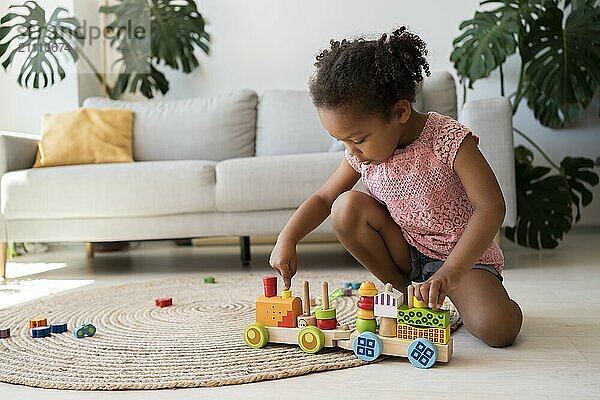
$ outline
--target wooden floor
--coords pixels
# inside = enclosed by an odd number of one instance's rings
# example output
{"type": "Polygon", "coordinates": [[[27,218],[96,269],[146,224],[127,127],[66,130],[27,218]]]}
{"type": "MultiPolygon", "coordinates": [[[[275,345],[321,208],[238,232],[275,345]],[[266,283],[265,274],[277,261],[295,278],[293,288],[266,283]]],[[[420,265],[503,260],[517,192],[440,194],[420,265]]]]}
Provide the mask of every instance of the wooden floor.
{"type": "MultiPolygon", "coordinates": [[[[37,398],[56,399],[153,399],[164,398],[275,399],[300,398],[347,399],[369,396],[374,399],[410,398],[415,399],[493,399],[600,398],[600,318],[596,313],[600,299],[600,228],[579,228],[571,233],[558,250],[541,252],[519,248],[503,240],[506,258],[505,283],[511,295],[522,307],[525,317],[523,329],[514,346],[502,349],[489,348],[473,337],[463,327],[454,336],[454,356],[450,363],[427,370],[414,369],[405,359],[391,359],[363,367],[312,374],[300,377],[219,388],[167,390],[143,392],[72,392],[37,389],[0,383],[0,398],[4,400],[37,398]]],[[[8,265],[8,280],[0,283],[0,307],[5,307],[66,290],[105,286],[197,272],[203,276],[215,271],[241,271],[237,247],[181,248],[169,242],[146,242],[133,250],[115,254],[98,254],[93,262],[85,261],[83,244],[52,246],[50,253],[20,257],[8,265]]],[[[351,281],[353,271],[362,268],[337,245],[319,244],[306,244],[299,247],[300,269],[329,269],[336,272],[347,271],[351,281]]],[[[253,246],[253,261],[250,269],[254,271],[269,271],[267,263],[270,245],[253,246]]]]}

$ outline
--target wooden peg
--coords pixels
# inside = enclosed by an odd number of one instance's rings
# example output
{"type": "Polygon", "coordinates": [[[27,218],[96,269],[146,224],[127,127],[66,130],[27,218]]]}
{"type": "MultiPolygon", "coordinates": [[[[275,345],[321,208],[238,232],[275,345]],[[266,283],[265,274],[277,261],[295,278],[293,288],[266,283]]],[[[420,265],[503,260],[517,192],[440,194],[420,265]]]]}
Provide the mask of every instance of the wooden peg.
{"type": "Polygon", "coordinates": [[[414,296],[415,288],[413,285],[409,285],[407,289],[407,302],[408,308],[413,308],[413,300],[414,296]]]}
{"type": "Polygon", "coordinates": [[[302,282],[303,286],[303,315],[305,316],[309,316],[310,314],[310,300],[309,285],[308,281],[304,281],[302,282]]]}
{"type": "Polygon", "coordinates": [[[322,293],[322,309],[325,310],[329,309],[329,301],[328,284],[325,280],[321,285],[322,293]]]}
{"type": "Polygon", "coordinates": [[[392,292],[393,286],[391,283],[387,283],[385,286],[385,291],[388,292],[392,292]]]}

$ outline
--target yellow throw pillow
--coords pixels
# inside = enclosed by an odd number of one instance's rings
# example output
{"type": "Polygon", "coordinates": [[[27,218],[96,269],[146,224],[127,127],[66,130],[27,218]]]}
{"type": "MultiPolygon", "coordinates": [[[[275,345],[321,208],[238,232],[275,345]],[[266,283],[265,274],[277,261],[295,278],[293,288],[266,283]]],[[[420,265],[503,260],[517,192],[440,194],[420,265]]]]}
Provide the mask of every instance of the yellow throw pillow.
{"type": "Polygon", "coordinates": [[[65,165],[105,163],[133,162],[132,149],[133,111],[120,109],[102,109],[80,108],[75,111],[53,114],[44,114],[42,125],[42,137],[38,145],[38,153],[33,168],[65,165]]]}

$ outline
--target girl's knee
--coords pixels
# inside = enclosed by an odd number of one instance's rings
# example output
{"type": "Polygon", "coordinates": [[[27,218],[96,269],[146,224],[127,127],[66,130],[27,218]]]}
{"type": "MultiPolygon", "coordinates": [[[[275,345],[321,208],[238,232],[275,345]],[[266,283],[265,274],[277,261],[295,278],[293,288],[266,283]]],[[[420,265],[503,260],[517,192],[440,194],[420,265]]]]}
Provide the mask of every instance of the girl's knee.
{"type": "Polygon", "coordinates": [[[509,305],[498,310],[483,314],[470,329],[474,335],[491,347],[505,347],[513,344],[520,331],[522,323],[522,313],[520,308],[516,302],[511,299],[509,305]]]}
{"type": "Polygon", "coordinates": [[[342,233],[353,229],[360,220],[361,213],[359,212],[364,206],[365,199],[364,198],[365,194],[357,191],[350,190],[341,194],[333,203],[331,209],[331,220],[333,229],[337,233],[342,233]]]}

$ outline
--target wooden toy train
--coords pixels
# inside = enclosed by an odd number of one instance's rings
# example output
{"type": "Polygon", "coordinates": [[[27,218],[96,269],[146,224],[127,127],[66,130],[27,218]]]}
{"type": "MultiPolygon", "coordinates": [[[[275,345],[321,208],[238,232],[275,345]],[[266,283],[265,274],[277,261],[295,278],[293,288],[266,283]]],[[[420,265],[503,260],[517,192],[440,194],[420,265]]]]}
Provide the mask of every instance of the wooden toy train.
{"type": "Polygon", "coordinates": [[[393,288],[391,284],[386,284],[384,291],[379,292],[373,282],[366,281],[361,283],[358,291],[359,299],[357,303],[356,326],[355,330],[350,330],[347,325],[338,326],[335,308],[330,308],[328,286],[327,282],[322,282],[322,306],[315,309],[314,316],[310,312],[310,298],[308,281],[303,281],[303,299],[292,296],[291,290],[283,290],[282,295],[277,297],[277,277],[263,277],[264,294],[256,299],[256,322],[247,325],[244,330],[244,340],[248,346],[258,349],[270,343],[298,344],[301,349],[308,353],[316,353],[324,347],[337,347],[353,351],[358,358],[365,361],[375,361],[380,354],[407,357],[413,365],[419,368],[429,368],[436,362],[448,362],[453,354],[453,343],[450,335],[449,310],[432,310],[414,296],[414,286],[409,286],[407,290],[407,303],[405,306],[403,294],[393,288]]]}

